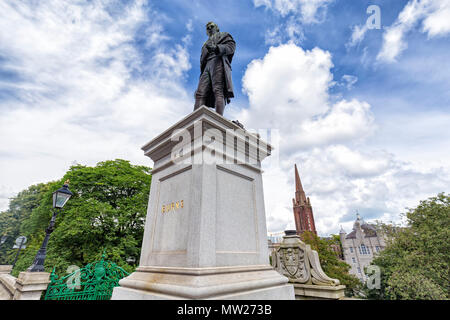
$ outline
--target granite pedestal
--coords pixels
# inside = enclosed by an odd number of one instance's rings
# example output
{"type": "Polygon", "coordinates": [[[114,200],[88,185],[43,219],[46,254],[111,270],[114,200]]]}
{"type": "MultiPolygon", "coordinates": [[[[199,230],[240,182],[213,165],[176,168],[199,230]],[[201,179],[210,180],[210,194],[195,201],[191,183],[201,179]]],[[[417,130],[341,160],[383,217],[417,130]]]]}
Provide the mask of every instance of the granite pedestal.
{"type": "Polygon", "coordinates": [[[261,161],[270,154],[271,146],[260,139],[258,135],[247,132],[207,107],[202,106],[149,142],[142,149],[154,162],[149,203],[139,266],[136,271],[119,282],[120,286],[114,289],[112,299],[294,299],[294,290],[288,279],[277,272],[269,265],[261,165],[261,161]]]}

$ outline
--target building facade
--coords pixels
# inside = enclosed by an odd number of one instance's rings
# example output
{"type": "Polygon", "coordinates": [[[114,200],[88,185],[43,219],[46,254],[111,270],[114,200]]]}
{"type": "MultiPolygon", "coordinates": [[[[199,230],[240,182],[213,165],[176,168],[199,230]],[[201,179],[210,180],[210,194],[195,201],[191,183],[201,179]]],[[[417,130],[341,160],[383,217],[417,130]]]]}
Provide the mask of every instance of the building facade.
{"type": "Polygon", "coordinates": [[[268,232],[268,239],[269,243],[276,244],[277,244],[281,243],[285,234],[284,230],[279,232],[268,232]]]}
{"type": "Polygon", "coordinates": [[[312,208],[309,197],[306,197],[305,193],[302,186],[300,178],[298,172],[297,166],[295,164],[295,188],[296,186],[295,194],[295,198],[292,199],[293,203],[293,209],[297,234],[300,235],[306,231],[310,231],[317,235],[312,208]]]}
{"type": "Polygon", "coordinates": [[[359,214],[358,214],[353,226],[353,230],[348,234],[341,227],[340,234],[340,239],[342,244],[344,261],[351,266],[349,273],[358,277],[361,281],[365,281],[367,276],[364,272],[364,268],[370,264],[375,256],[385,248],[385,241],[383,236],[376,229],[374,225],[366,223],[360,218],[359,214]]]}

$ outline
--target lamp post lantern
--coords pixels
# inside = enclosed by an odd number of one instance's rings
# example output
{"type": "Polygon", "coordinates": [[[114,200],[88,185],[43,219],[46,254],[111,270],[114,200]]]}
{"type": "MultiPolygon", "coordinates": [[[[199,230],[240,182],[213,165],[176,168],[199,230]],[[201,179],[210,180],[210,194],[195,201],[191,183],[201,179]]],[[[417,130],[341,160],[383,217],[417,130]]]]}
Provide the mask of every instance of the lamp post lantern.
{"type": "Polygon", "coordinates": [[[18,251],[15,257],[12,267],[11,271],[11,273],[14,268],[18,258],[21,250],[26,248],[25,243],[27,242],[27,238],[24,236],[19,236],[16,240],[13,249],[18,249],[18,251]]]}
{"type": "Polygon", "coordinates": [[[9,236],[2,236],[0,239],[0,246],[4,244],[6,241],[8,237],[9,236]]]}
{"type": "Polygon", "coordinates": [[[0,249],[6,241],[8,237],[8,236],[3,235],[0,239],[0,249]]]}
{"type": "Polygon", "coordinates": [[[58,210],[61,210],[73,194],[68,188],[69,180],[67,180],[62,187],[53,193],[53,214],[48,227],[46,230],[46,235],[40,248],[36,255],[33,264],[26,270],[29,272],[44,272],[44,263],[46,256],[47,245],[51,234],[54,230],[56,217],[58,213],[58,210]]]}
{"type": "Polygon", "coordinates": [[[130,256],[131,257],[129,257],[126,259],[127,263],[132,264],[133,264],[137,261],[136,260],[135,258],[130,256]]]}
{"type": "Polygon", "coordinates": [[[8,237],[9,236],[5,236],[5,235],[1,237],[0,240],[0,249],[6,241],[8,237]]]}

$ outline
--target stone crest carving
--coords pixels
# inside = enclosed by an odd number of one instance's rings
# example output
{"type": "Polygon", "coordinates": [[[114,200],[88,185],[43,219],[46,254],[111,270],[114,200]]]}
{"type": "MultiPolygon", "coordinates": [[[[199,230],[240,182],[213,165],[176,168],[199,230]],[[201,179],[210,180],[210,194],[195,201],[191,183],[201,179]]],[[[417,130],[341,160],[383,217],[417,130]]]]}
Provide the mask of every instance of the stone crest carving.
{"type": "Polygon", "coordinates": [[[328,277],[321,268],[319,257],[317,252],[311,249],[311,247],[300,240],[300,238],[295,231],[288,230],[281,243],[280,246],[272,251],[272,265],[277,271],[288,278],[291,283],[310,284],[332,286],[336,286],[340,284],[339,280],[328,277]]]}
{"type": "Polygon", "coordinates": [[[305,282],[308,277],[308,273],[305,267],[305,251],[298,247],[297,248],[287,247],[279,248],[277,253],[279,257],[278,261],[283,271],[282,274],[286,275],[289,279],[294,279],[299,282],[305,282]]]}

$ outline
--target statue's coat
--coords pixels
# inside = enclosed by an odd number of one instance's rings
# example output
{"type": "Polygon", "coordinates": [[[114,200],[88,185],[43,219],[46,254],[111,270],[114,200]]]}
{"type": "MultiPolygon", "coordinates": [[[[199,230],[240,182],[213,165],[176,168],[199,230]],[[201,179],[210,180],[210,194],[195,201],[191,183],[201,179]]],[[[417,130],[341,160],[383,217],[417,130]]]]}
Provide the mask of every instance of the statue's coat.
{"type": "MultiPolygon", "coordinates": [[[[214,41],[218,48],[218,54],[221,58],[224,66],[224,79],[225,83],[224,88],[224,93],[225,103],[229,103],[231,98],[235,97],[234,96],[233,86],[231,72],[231,64],[235,50],[236,45],[234,40],[230,34],[226,32],[219,32],[219,34],[214,36],[215,41],[214,41]]],[[[209,40],[203,44],[200,60],[200,64],[201,70],[200,74],[202,74],[206,66],[207,62],[208,51],[206,45],[209,40]]],[[[214,95],[211,95],[212,101],[207,101],[207,106],[214,106],[214,95]]]]}

